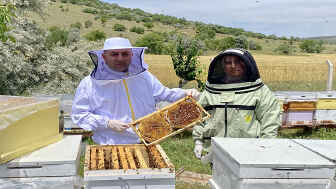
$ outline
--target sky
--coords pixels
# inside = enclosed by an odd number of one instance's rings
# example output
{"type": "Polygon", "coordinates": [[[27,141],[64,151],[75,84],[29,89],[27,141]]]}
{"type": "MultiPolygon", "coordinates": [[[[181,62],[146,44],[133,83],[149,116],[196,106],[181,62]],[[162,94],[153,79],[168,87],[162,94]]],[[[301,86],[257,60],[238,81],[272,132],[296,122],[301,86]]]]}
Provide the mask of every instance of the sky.
{"type": "Polygon", "coordinates": [[[336,0],[236,0],[232,1],[222,0],[145,0],[141,1],[137,0],[102,0],[111,3],[116,3],[122,7],[133,8],[139,8],[150,13],[157,13],[184,18],[193,21],[201,21],[207,23],[237,28],[241,28],[247,31],[262,33],[268,35],[274,34],[280,37],[283,36],[306,37],[327,36],[336,35],[336,0]]]}

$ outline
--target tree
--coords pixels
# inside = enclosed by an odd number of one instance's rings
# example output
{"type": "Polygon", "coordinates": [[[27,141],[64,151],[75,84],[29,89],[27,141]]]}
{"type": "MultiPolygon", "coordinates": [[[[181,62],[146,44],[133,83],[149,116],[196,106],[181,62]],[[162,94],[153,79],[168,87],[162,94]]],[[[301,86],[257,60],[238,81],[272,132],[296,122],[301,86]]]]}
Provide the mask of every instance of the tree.
{"type": "Polygon", "coordinates": [[[15,8],[13,4],[8,3],[4,5],[0,5],[0,39],[2,42],[6,42],[8,39],[12,41],[13,43],[15,40],[16,39],[12,36],[7,33],[11,30],[9,29],[11,29],[9,25],[12,21],[12,18],[17,16],[14,14],[15,8]]]}
{"type": "Polygon", "coordinates": [[[143,46],[148,47],[148,52],[152,54],[162,54],[165,50],[165,44],[164,46],[165,39],[164,35],[161,33],[155,32],[151,32],[153,33],[146,34],[142,37],[136,41],[135,45],[138,46],[143,46]]]}
{"type": "Polygon", "coordinates": [[[199,58],[200,52],[200,46],[197,40],[195,39],[191,39],[184,36],[179,35],[176,39],[174,48],[173,49],[170,53],[170,54],[176,75],[180,78],[179,85],[180,89],[183,85],[183,81],[189,81],[196,80],[198,83],[199,88],[203,88],[201,87],[205,85],[203,83],[198,77],[201,73],[199,58]]]}
{"type": "Polygon", "coordinates": [[[320,53],[323,49],[323,42],[322,40],[318,41],[309,40],[305,40],[298,46],[300,47],[302,51],[309,53],[320,53]]]}
{"type": "Polygon", "coordinates": [[[235,48],[240,48],[247,49],[248,47],[248,42],[246,37],[242,35],[241,35],[235,38],[235,48]]]}

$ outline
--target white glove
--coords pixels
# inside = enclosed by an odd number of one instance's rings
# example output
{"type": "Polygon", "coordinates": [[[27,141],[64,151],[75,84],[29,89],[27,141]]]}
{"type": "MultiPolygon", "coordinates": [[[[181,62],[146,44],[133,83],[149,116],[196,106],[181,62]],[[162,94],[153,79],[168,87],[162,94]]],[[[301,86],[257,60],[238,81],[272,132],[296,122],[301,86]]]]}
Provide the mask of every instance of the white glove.
{"type": "Polygon", "coordinates": [[[124,132],[128,127],[129,129],[129,125],[125,123],[118,120],[109,120],[107,125],[109,129],[110,127],[113,131],[120,132],[124,132]]]}
{"type": "Polygon", "coordinates": [[[192,88],[194,89],[186,89],[185,92],[187,97],[188,95],[191,96],[196,100],[198,100],[200,95],[200,91],[199,93],[196,89],[192,88]]]}
{"type": "Polygon", "coordinates": [[[203,147],[203,142],[199,141],[201,140],[196,140],[195,142],[194,153],[196,157],[196,158],[201,159],[202,155],[203,147]]]}

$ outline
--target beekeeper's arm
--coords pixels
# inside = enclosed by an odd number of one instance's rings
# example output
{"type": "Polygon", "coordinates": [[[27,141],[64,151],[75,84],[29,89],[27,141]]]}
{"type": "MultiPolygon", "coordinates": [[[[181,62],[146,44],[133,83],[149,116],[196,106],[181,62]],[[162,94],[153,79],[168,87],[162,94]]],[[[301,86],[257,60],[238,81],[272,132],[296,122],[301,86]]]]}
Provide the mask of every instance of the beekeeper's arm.
{"type": "Polygon", "coordinates": [[[155,76],[148,72],[149,74],[149,78],[151,85],[152,83],[153,95],[156,103],[162,101],[174,102],[186,96],[187,95],[191,95],[193,98],[198,99],[200,93],[195,89],[187,89],[173,88],[171,89],[161,84],[161,83],[155,76]]]}
{"type": "Polygon", "coordinates": [[[280,114],[280,106],[277,100],[273,94],[269,89],[267,86],[264,86],[260,92],[262,97],[258,103],[257,102],[256,111],[256,115],[261,125],[261,129],[260,136],[262,138],[273,138],[277,137],[278,129],[281,125],[280,114]]]}
{"type": "Polygon", "coordinates": [[[73,101],[71,118],[74,123],[85,130],[93,131],[96,130],[100,128],[110,128],[115,131],[121,132],[125,130],[129,127],[129,125],[120,121],[116,120],[111,120],[106,116],[104,116],[92,113],[88,96],[90,95],[91,91],[91,83],[89,78],[84,78],[80,83],[76,91],[75,97],[73,101]]]}
{"type": "MultiPolygon", "coordinates": [[[[207,121],[196,124],[193,128],[193,130],[192,135],[195,142],[194,153],[196,157],[200,159],[202,155],[202,153],[204,146],[203,147],[204,141],[203,137],[204,129],[204,128],[207,123],[207,121]]],[[[201,93],[198,103],[203,107],[207,106],[209,104],[207,100],[206,95],[207,92],[202,92],[204,93],[201,93]]]]}

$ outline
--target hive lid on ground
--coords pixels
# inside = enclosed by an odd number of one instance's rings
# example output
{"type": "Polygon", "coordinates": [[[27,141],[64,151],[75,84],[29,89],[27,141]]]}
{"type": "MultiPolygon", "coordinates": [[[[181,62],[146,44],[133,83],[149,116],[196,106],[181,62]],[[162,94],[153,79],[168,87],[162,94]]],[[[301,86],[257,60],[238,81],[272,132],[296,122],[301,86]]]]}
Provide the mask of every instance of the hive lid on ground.
{"type": "Polygon", "coordinates": [[[288,139],[257,139],[235,138],[224,138],[214,137],[212,140],[213,151],[216,157],[230,168],[232,172],[240,178],[331,178],[335,173],[335,164],[321,156],[288,139]]]}
{"type": "Polygon", "coordinates": [[[55,143],[49,145],[33,152],[22,157],[13,160],[5,164],[0,165],[0,177],[5,178],[16,177],[14,178],[27,177],[35,177],[58,176],[75,176],[77,172],[77,164],[79,160],[80,153],[81,135],[76,135],[74,136],[64,136],[63,139],[55,143]]]}

